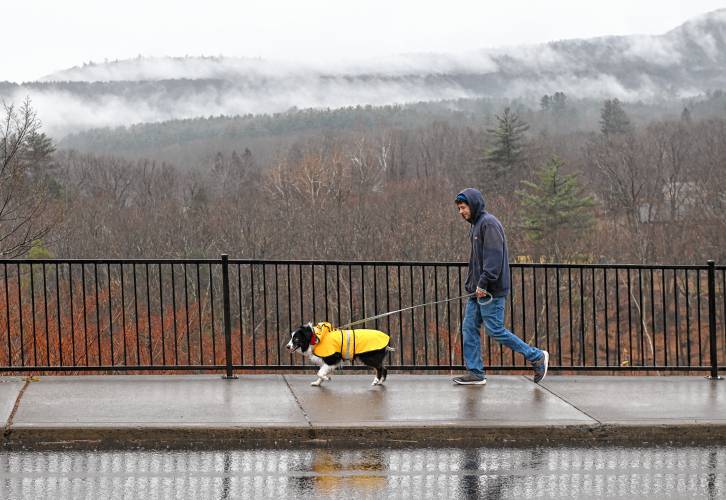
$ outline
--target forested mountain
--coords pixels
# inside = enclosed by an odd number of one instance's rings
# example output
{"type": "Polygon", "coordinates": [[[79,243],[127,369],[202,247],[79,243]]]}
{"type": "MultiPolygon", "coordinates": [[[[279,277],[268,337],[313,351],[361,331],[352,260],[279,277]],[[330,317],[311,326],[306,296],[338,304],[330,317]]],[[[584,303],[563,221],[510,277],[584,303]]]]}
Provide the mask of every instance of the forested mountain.
{"type": "Polygon", "coordinates": [[[726,95],[725,14],[725,10],[699,17],[660,37],[615,37],[557,42],[523,49],[502,49],[460,58],[417,56],[376,64],[341,67],[336,70],[224,58],[141,59],[84,66],[28,85],[0,84],[0,95],[32,97],[19,107],[5,106],[1,139],[11,146],[6,177],[13,182],[0,183],[0,195],[11,212],[0,229],[13,238],[0,238],[0,252],[11,256],[110,257],[202,257],[226,252],[238,257],[392,260],[452,260],[466,258],[466,226],[456,214],[452,198],[464,186],[480,187],[490,208],[507,226],[512,259],[582,262],[624,262],[703,263],[707,258],[726,261],[726,95]],[[95,123],[122,127],[79,130],[95,123]]]}
{"type": "MultiPolygon", "coordinates": [[[[295,109],[282,113],[259,115],[205,117],[156,123],[139,124],[127,127],[101,128],[70,134],[59,142],[60,147],[88,153],[119,155],[129,159],[146,158],[173,163],[185,169],[198,167],[218,152],[228,154],[248,148],[263,162],[270,161],[276,152],[297,141],[323,134],[334,135],[381,134],[390,129],[414,131],[439,123],[482,129],[495,126],[497,113],[509,105],[530,125],[532,134],[565,134],[599,131],[603,100],[571,98],[564,93],[540,96],[540,102],[528,104],[524,101],[490,98],[466,99],[375,107],[371,106],[358,106],[335,109],[295,109]]],[[[653,103],[635,102],[622,104],[635,124],[643,124],[662,119],[678,119],[685,108],[695,120],[726,116],[726,92],[715,91],[706,95],[685,99],[662,99],[653,103]]]]}
{"type": "Polygon", "coordinates": [[[418,54],[334,65],[316,65],[221,57],[147,58],[88,64],[49,75],[36,82],[0,83],[0,97],[17,101],[28,95],[39,107],[46,129],[56,138],[87,128],[200,117],[280,113],[293,108],[336,108],[358,105],[383,105],[430,101],[486,98],[515,99],[536,104],[542,95],[563,92],[571,99],[605,99],[614,97],[627,102],[642,100],[654,101],[695,96],[726,87],[726,13],[725,9],[697,17],[662,35],[606,37],[584,40],[566,40],[531,46],[472,51],[465,54],[418,54]]]}

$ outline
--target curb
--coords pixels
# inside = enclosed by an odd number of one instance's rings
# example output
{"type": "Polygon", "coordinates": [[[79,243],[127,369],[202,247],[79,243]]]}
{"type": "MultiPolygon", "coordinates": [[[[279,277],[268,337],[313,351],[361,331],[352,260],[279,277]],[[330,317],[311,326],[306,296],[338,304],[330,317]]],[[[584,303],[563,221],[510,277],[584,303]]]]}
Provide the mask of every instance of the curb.
{"type": "Polygon", "coordinates": [[[489,426],[485,427],[457,427],[437,425],[344,428],[340,427],[302,426],[278,427],[210,427],[204,426],[182,427],[17,427],[6,429],[0,446],[5,450],[106,449],[185,449],[310,448],[333,447],[337,448],[404,447],[452,447],[513,446],[517,447],[595,445],[601,446],[716,445],[726,444],[726,424],[695,424],[685,425],[574,425],[526,427],[489,426]]]}

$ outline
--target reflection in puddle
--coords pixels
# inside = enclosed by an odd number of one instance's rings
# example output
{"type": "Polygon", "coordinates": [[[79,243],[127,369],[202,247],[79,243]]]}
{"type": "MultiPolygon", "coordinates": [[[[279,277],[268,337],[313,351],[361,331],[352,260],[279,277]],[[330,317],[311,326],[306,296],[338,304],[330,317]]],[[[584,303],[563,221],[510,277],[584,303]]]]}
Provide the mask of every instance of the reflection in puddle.
{"type": "Polygon", "coordinates": [[[348,491],[367,492],[371,494],[384,491],[386,486],[385,458],[381,451],[341,451],[335,452],[324,450],[316,450],[309,461],[303,464],[303,470],[297,472],[309,472],[309,475],[294,476],[293,482],[297,482],[299,493],[304,494],[332,496],[348,491]]]}
{"type": "Polygon", "coordinates": [[[726,493],[726,448],[461,448],[333,450],[316,449],[193,451],[138,451],[0,452],[0,498],[315,498],[525,498],[600,497],[623,498],[722,498],[726,493]]]}

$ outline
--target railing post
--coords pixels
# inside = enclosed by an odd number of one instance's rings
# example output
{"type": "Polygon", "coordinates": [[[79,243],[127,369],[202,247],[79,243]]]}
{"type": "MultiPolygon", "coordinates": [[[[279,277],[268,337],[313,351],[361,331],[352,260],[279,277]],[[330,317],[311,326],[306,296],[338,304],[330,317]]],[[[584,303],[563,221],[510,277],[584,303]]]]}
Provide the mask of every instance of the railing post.
{"type": "Polygon", "coordinates": [[[715,281],[715,263],[712,259],[707,261],[708,269],[708,313],[710,345],[710,352],[711,372],[708,378],[712,380],[721,380],[718,374],[718,356],[716,330],[716,304],[715,281]]]}
{"type": "Polygon", "coordinates": [[[223,311],[224,327],[225,345],[226,375],[222,378],[229,379],[234,379],[238,378],[233,375],[232,358],[231,329],[230,304],[229,273],[228,254],[221,254],[222,264],[223,290],[223,311]]]}

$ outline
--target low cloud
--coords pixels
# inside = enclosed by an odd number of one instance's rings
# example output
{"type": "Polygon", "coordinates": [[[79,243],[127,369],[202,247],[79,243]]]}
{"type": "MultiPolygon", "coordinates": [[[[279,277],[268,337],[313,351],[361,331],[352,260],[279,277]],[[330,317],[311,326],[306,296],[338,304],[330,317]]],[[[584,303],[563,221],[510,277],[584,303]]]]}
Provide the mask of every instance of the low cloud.
{"type": "Polygon", "coordinates": [[[9,99],[18,103],[29,96],[41,120],[45,131],[50,135],[59,139],[70,133],[92,128],[122,126],[131,124],[208,116],[258,114],[283,112],[293,108],[338,108],[353,105],[379,105],[475,97],[473,93],[445,80],[433,85],[415,80],[361,80],[298,78],[294,80],[276,80],[265,86],[249,89],[209,85],[195,86],[179,96],[168,92],[156,92],[139,97],[110,94],[102,94],[89,97],[66,91],[47,90],[19,87],[9,99]]]}
{"type": "Polygon", "coordinates": [[[206,116],[257,114],[283,112],[293,108],[336,108],[355,105],[381,105],[478,97],[537,98],[560,90],[575,98],[618,98],[622,100],[648,100],[663,97],[686,97],[721,87],[726,78],[726,15],[725,9],[699,17],[661,36],[604,37],[586,40],[568,40],[536,45],[473,51],[460,54],[407,54],[366,60],[303,62],[216,57],[142,58],[85,65],[47,76],[43,82],[0,89],[0,98],[18,102],[29,96],[43,121],[46,131],[58,138],[79,130],[206,116]],[[703,68],[711,70],[707,81],[703,68]]]}
{"type": "Polygon", "coordinates": [[[682,62],[683,56],[674,40],[663,37],[641,36],[634,36],[629,38],[627,46],[623,53],[624,57],[634,60],[641,59],[657,65],[666,66],[676,65],[682,62]]]}

